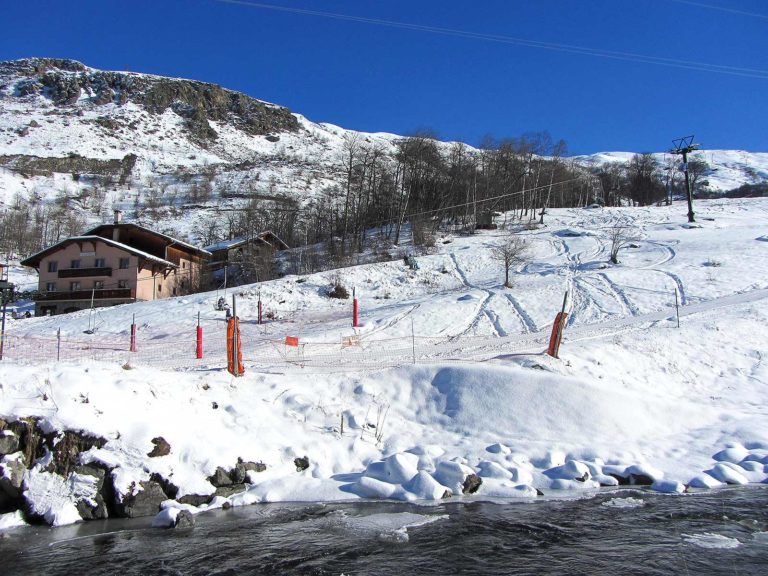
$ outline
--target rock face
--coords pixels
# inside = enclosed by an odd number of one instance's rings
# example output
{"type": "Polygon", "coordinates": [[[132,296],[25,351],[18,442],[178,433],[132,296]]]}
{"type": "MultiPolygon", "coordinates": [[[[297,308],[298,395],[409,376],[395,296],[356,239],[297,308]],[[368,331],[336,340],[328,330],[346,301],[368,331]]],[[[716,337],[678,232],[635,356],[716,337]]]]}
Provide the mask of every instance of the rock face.
{"type": "Polygon", "coordinates": [[[105,519],[109,516],[107,506],[105,499],[105,482],[106,472],[104,469],[93,466],[76,466],[73,471],[77,475],[95,478],[95,482],[96,494],[95,498],[78,500],[76,506],[79,514],[84,520],[105,519]]]}
{"type": "Polygon", "coordinates": [[[169,109],[184,119],[186,127],[198,143],[214,140],[219,136],[208,121],[225,122],[251,135],[265,135],[273,132],[298,131],[298,122],[288,109],[269,104],[213,84],[190,80],[167,78],[133,73],[95,70],[73,60],[49,58],[32,58],[0,63],[0,77],[16,78],[12,97],[23,98],[40,94],[59,107],[78,105],[84,101],[93,106],[110,104],[123,105],[129,102],[139,105],[152,114],[162,114],[169,109]]]}

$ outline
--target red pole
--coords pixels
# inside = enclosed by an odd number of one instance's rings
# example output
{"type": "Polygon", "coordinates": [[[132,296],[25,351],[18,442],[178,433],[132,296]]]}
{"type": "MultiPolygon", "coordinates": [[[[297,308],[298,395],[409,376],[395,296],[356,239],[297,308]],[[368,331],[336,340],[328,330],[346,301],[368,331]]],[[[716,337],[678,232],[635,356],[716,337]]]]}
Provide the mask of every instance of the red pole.
{"type": "Polygon", "coordinates": [[[200,324],[200,313],[198,313],[197,337],[196,346],[196,359],[203,359],[203,332],[202,327],[200,324]]]}
{"type": "Polygon", "coordinates": [[[130,347],[130,352],[136,352],[137,350],[136,337],[136,333],[135,314],[133,318],[133,323],[131,324],[130,347]]]}
{"type": "Polygon", "coordinates": [[[358,327],[358,301],[356,297],[356,291],[354,287],[353,288],[353,327],[358,327]]]}

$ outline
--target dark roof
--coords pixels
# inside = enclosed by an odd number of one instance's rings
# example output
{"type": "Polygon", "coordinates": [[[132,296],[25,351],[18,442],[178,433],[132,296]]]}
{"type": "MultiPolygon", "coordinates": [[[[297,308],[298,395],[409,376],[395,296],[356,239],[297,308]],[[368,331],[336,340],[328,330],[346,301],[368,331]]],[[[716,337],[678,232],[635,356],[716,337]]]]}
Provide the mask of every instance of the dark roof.
{"type": "Polygon", "coordinates": [[[250,241],[258,240],[266,243],[274,248],[281,250],[289,248],[287,244],[271,231],[263,231],[255,237],[250,238],[246,237],[238,237],[233,239],[221,241],[205,247],[205,251],[212,252],[227,249],[231,249],[245,244],[250,241]],[[274,242],[271,242],[265,238],[270,237],[274,239],[274,242]],[[273,247],[273,243],[278,245],[273,247]]]}
{"type": "Polygon", "coordinates": [[[180,246],[187,249],[188,251],[197,253],[203,256],[210,256],[210,252],[204,249],[199,248],[188,243],[158,232],[134,223],[123,223],[115,224],[111,223],[109,224],[102,224],[92,229],[85,232],[85,235],[100,235],[100,233],[107,231],[112,232],[115,226],[126,229],[131,228],[137,229],[150,234],[167,242],[168,245],[172,244],[180,246]]]}
{"type": "Polygon", "coordinates": [[[19,263],[23,266],[37,267],[44,257],[56,251],[62,247],[72,242],[93,241],[100,241],[146,259],[157,262],[171,268],[177,268],[178,266],[166,260],[113,240],[96,235],[85,235],[67,238],[34,254],[19,263]]]}

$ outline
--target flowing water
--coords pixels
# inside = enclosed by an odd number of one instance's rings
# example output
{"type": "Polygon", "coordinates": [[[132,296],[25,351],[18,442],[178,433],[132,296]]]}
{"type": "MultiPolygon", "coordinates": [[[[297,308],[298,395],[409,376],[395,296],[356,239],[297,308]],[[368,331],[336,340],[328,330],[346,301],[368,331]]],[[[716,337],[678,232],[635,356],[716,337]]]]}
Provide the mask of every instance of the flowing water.
{"type": "Polygon", "coordinates": [[[768,574],[768,485],[743,488],[730,488],[690,495],[662,495],[636,490],[615,490],[588,499],[501,503],[448,501],[432,506],[383,502],[259,505],[197,515],[194,528],[163,530],[149,527],[150,519],[104,521],[59,528],[25,527],[8,531],[0,542],[0,574],[78,575],[82,574],[151,575],[343,574],[347,575],[508,574],[645,574],[768,574]]]}

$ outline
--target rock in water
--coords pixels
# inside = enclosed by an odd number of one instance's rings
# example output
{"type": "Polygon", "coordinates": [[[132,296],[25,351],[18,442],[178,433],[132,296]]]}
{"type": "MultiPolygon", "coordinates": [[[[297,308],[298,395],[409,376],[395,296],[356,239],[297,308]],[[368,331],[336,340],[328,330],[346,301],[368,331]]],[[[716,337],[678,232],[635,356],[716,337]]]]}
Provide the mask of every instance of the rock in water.
{"type": "Polygon", "coordinates": [[[115,508],[120,516],[134,518],[132,517],[151,516],[157,514],[161,503],[168,498],[159,483],[150,480],[140,482],[140,488],[136,493],[122,495],[122,499],[118,494],[116,497],[116,504],[115,508]]]}
{"type": "Polygon", "coordinates": [[[195,519],[193,514],[186,510],[181,510],[176,517],[175,526],[177,528],[190,528],[194,527],[195,523],[195,519]]]}
{"type": "Polygon", "coordinates": [[[465,479],[462,488],[462,492],[465,494],[472,494],[476,492],[482,484],[482,479],[478,475],[474,474],[469,474],[465,479]]]}

